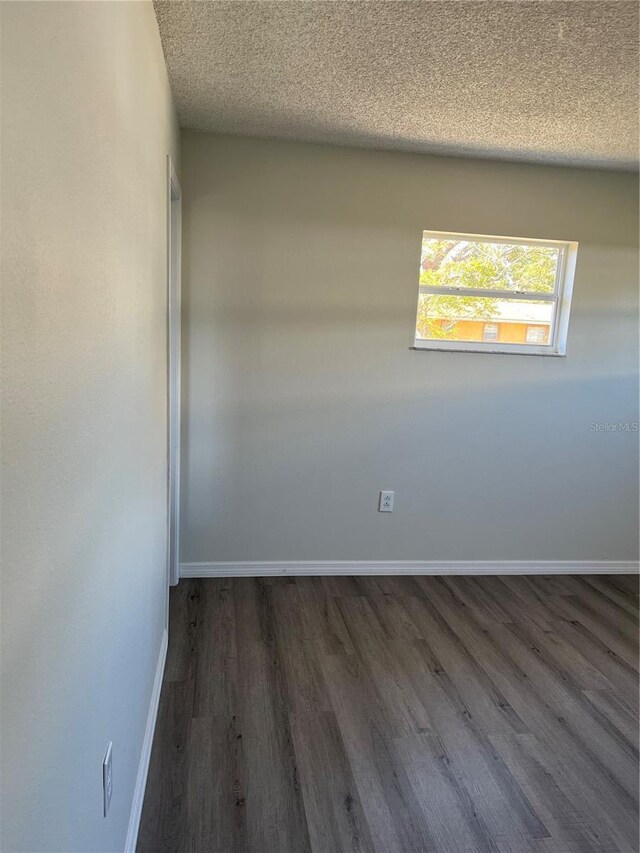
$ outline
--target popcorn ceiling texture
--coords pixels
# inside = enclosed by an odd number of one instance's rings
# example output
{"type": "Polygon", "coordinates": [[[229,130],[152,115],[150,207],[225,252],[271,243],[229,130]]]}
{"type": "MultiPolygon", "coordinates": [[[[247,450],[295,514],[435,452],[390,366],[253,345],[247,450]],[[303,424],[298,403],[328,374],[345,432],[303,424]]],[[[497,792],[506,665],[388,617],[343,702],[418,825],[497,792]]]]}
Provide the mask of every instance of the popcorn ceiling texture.
{"type": "Polygon", "coordinates": [[[359,0],[327,2],[323,0],[263,0],[179,2],[156,0],[155,8],[181,126],[202,131],[489,158],[637,170],[638,158],[638,3],[624,0],[473,2],[462,0],[359,0]]]}

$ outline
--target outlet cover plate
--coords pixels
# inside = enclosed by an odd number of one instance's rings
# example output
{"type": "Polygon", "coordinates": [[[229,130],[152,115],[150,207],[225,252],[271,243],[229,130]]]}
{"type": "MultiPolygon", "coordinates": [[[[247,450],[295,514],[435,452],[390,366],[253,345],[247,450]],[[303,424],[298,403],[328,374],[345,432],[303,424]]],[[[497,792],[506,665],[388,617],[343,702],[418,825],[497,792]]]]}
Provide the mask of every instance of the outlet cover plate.
{"type": "Polygon", "coordinates": [[[381,491],[379,499],[379,506],[378,508],[379,512],[393,512],[395,492],[393,491],[381,491]]]}
{"type": "Polygon", "coordinates": [[[112,742],[109,742],[103,761],[103,813],[105,818],[108,813],[112,797],[113,783],[112,747],[112,742]]]}

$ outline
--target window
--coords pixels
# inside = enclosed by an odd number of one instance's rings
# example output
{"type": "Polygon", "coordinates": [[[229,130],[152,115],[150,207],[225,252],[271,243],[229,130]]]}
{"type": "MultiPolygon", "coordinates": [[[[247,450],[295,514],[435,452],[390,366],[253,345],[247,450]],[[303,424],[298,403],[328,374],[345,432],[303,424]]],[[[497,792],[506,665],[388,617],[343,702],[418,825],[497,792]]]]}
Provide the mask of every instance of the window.
{"type": "Polygon", "coordinates": [[[483,330],[483,341],[498,341],[499,325],[494,323],[485,323],[483,330]]]}
{"type": "Polygon", "coordinates": [[[549,329],[545,326],[527,326],[526,333],[526,343],[542,344],[547,342],[549,329]]]}
{"type": "Polygon", "coordinates": [[[547,355],[565,355],[571,296],[578,243],[424,231],[423,235],[419,279],[419,288],[414,347],[418,349],[452,350],[547,355]]]}

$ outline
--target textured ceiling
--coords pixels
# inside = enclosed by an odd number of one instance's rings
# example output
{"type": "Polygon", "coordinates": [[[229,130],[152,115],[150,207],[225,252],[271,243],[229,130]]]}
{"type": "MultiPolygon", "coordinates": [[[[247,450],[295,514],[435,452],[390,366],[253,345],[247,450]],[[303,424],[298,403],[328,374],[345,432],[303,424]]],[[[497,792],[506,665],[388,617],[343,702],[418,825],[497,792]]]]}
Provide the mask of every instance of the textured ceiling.
{"type": "Polygon", "coordinates": [[[624,0],[508,0],[287,0],[201,0],[186,2],[159,0],[154,3],[181,126],[205,131],[490,158],[636,169],[638,158],[638,3],[624,0]]]}

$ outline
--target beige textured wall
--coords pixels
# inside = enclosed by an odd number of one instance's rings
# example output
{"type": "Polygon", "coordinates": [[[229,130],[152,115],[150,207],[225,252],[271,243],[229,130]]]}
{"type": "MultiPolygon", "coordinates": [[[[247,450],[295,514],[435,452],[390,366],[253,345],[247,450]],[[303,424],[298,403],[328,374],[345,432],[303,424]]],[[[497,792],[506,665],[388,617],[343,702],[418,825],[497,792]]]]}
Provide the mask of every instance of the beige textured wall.
{"type": "Polygon", "coordinates": [[[590,423],[637,422],[638,344],[638,175],[461,160],[212,136],[187,132],[183,136],[183,178],[185,198],[184,291],[185,304],[182,561],[429,559],[489,560],[632,559],[638,554],[637,433],[592,431],[590,423]],[[422,228],[581,241],[567,358],[411,352],[422,228]],[[390,516],[375,512],[380,488],[396,491],[396,510],[390,516]]]}
{"type": "Polygon", "coordinates": [[[112,851],[123,850],[153,679],[165,620],[166,440],[166,154],[177,154],[179,141],[153,8],[148,2],[2,3],[2,431],[2,850],[7,851],[112,851]],[[110,815],[102,818],[101,762],[109,740],[113,741],[114,789],[110,815]]]}

